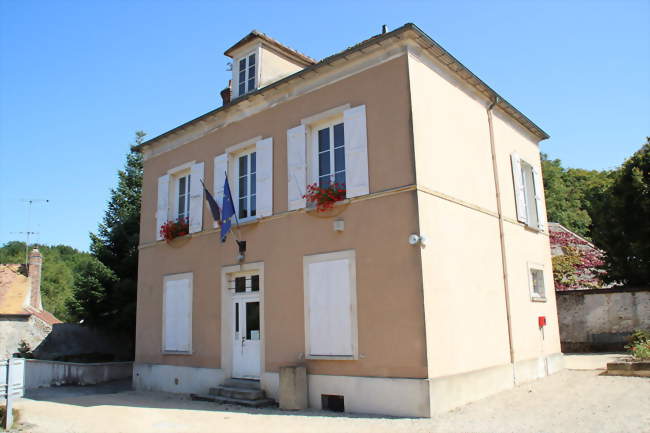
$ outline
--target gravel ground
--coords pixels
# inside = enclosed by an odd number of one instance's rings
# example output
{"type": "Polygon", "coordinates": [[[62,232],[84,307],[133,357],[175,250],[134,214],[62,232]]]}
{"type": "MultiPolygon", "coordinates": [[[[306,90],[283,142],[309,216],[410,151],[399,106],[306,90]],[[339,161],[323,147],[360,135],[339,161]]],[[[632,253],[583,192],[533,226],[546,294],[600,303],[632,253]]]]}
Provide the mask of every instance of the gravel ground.
{"type": "Polygon", "coordinates": [[[334,414],[320,411],[286,412],[273,409],[250,410],[189,400],[173,394],[128,391],[88,395],[88,389],[82,392],[72,387],[49,390],[17,402],[16,406],[21,412],[21,422],[16,431],[35,433],[90,433],[209,432],[284,432],[291,433],[316,432],[370,433],[405,432],[413,433],[436,432],[568,432],[572,433],[589,432],[650,432],[650,378],[600,376],[598,371],[575,371],[565,370],[553,376],[509,390],[430,419],[413,419],[334,414]]]}

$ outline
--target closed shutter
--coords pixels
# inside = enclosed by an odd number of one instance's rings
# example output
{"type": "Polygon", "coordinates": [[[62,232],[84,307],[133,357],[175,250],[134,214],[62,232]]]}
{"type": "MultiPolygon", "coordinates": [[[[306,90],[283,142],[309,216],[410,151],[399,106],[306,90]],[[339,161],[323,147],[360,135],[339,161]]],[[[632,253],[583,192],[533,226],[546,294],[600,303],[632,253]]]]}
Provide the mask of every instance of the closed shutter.
{"type": "Polygon", "coordinates": [[[306,144],[305,125],[300,126],[287,130],[287,156],[288,178],[288,209],[293,210],[303,208],[307,205],[304,196],[307,182],[306,177],[306,144]]]}
{"type": "Polygon", "coordinates": [[[346,168],[346,194],[347,198],[368,194],[369,190],[368,165],[367,143],[366,114],[365,105],[361,105],[344,111],[345,160],[346,168]]]}
{"type": "Polygon", "coordinates": [[[521,160],[519,156],[515,151],[511,155],[512,170],[515,198],[517,218],[519,222],[527,223],[528,218],[527,217],[525,194],[525,188],[522,176],[521,160]]]}
{"type": "MultiPolygon", "coordinates": [[[[215,199],[221,211],[223,204],[224,184],[226,176],[228,161],[226,152],[219,155],[214,158],[214,163],[213,190],[215,199]]],[[[218,226],[218,222],[214,221],[213,225],[215,228],[218,226]]]]}
{"type": "Polygon", "coordinates": [[[204,162],[200,162],[192,165],[191,170],[190,195],[189,214],[190,214],[189,229],[190,233],[200,232],[202,229],[203,205],[203,191],[202,182],[204,178],[204,162]]]}
{"type": "Polygon", "coordinates": [[[162,236],[160,234],[160,230],[161,226],[165,224],[168,220],[168,216],[169,184],[169,175],[166,174],[158,178],[157,200],[156,223],[156,240],[162,240],[162,236]]]}
{"type": "Polygon", "coordinates": [[[546,223],[543,214],[542,205],[544,198],[543,180],[540,172],[537,168],[533,168],[532,172],[535,194],[535,202],[537,217],[538,225],[538,229],[543,231],[546,227],[546,223]]]}
{"type": "Polygon", "coordinates": [[[271,216],[273,213],[273,144],[271,137],[258,141],[256,145],[256,187],[257,215],[261,217],[271,216]]]}
{"type": "Polygon", "coordinates": [[[175,352],[190,352],[191,348],[191,328],[192,306],[192,278],[165,280],[164,293],[164,315],[163,319],[164,335],[163,350],[175,352]]]}
{"type": "Polygon", "coordinates": [[[308,264],[309,331],[309,343],[308,354],[315,356],[353,356],[352,303],[350,280],[350,261],[346,259],[312,263],[308,264]]]}

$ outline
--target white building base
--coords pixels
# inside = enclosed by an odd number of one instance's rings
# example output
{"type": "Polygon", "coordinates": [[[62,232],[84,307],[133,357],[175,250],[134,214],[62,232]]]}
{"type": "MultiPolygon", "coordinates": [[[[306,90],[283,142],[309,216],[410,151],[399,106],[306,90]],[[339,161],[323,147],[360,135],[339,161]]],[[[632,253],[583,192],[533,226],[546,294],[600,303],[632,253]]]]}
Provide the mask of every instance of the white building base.
{"type": "Polygon", "coordinates": [[[430,388],[431,414],[442,413],[470,402],[478,400],[513,387],[513,376],[511,363],[502,365],[438,378],[430,378],[430,388]]]}
{"type": "Polygon", "coordinates": [[[517,362],[514,365],[510,363],[455,375],[430,379],[429,383],[431,407],[431,414],[445,412],[468,403],[479,400],[502,391],[512,388],[518,384],[532,381],[560,371],[564,368],[563,353],[557,353],[548,356],[517,362]]]}
{"type": "MultiPolygon", "coordinates": [[[[507,364],[450,376],[428,379],[391,378],[325,375],[308,375],[308,394],[309,406],[314,409],[322,409],[322,395],[343,395],[346,412],[408,417],[426,417],[452,409],[511,388],[518,384],[538,379],[557,372],[564,368],[563,354],[558,353],[544,357],[507,364]]],[[[210,388],[222,384],[226,378],[223,371],[219,369],[136,363],[133,368],[133,385],[136,390],[148,390],[181,393],[207,394],[210,388]]],[[[262,389],[266,391],[268,397],[279,400],[279,374],[274,372],[264,372],[260,379],[262,389]]]]}
{"type": "Polygon", "coordinates": [[[134,363],[133,372],[133,385],[135,390],[159,391],[177,393],[190,393],[207,394],[210,387],[215,387],[223,383],[225,378],[223,371],[219,369],[179,366],[156,364],[134,363]]]}
{"type": "Polygon", "coordinates": [[[321,410],[321,395],[343,395],[345,412],[375,414],[409,417],[429,417],[429,410],[428,381],[424,379],[416,379],[369,377],[318,375],[308,375],[309,407],[321,410]]]}
{"type": "Polygon", "coordinates": [[[515,383],[518,384],[524,383],[536,380],[558,372],[564,368],[564,358],[562,353],[557,353],[542,357],[522,361],[518,361],[514,363],[515,383]]]}

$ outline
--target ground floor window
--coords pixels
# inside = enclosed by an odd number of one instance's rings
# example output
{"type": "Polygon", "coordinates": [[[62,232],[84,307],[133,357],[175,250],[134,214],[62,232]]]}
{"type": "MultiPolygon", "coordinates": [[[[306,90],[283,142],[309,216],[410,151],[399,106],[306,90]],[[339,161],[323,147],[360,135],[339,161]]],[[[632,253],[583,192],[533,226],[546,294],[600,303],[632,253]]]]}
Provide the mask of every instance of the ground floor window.
{"type": "Polygon", "coordinates": [[[355,251],[344,251],[332,253],[304,256],[304,269],[306,353],[308,358],[328,358],[355,359],[357,355],[356,281],[355,256],[355,251]]]}
{"type": "Polygon", "coordinates": [[[192,287],[193,277],[192,273],[165,276],[163,282],[163,352],[180,353],[191,353],[192,331],[192,287]]]}
{"type": "Polygon", "coordinates": [[[531,296],[532,300],[546,300],[546,295],[544,281],[544,274],[542,266],[529,265],[529,281],[531,296]]]}

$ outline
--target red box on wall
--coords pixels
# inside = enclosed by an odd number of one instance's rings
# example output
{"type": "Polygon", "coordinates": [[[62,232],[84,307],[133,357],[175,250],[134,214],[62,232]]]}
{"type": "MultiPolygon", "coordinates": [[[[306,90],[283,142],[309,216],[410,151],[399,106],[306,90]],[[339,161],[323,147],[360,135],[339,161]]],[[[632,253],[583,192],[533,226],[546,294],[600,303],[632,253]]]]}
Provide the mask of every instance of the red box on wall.
{"type": "Polygon", "coordinates": [[[546,325],[546,317],[544,316],[539,316],[538,319],[538,323],[540,329],[546,325]]]}

